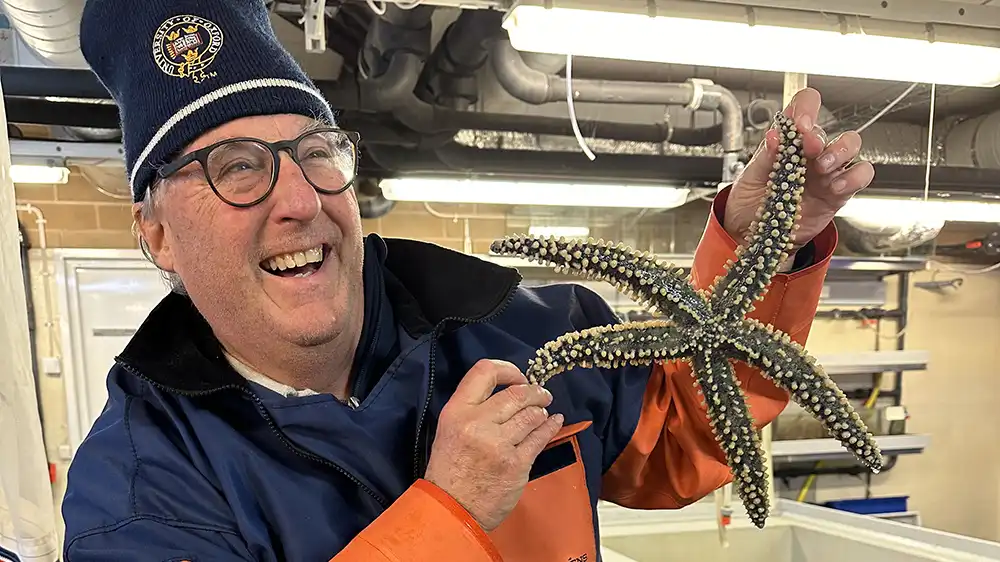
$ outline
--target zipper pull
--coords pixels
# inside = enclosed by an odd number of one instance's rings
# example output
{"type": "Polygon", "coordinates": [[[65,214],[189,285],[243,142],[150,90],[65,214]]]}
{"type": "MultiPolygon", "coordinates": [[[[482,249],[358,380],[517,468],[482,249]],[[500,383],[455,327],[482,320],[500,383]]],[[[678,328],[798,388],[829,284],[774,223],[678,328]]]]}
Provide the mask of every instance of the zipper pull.
{"type": "Polygon", "coordinates": [[[357,397],[353,396],[352,396],[347,400],[346,404],[353,410],[356,409],[360,406],[360,402],[357,397]]]}

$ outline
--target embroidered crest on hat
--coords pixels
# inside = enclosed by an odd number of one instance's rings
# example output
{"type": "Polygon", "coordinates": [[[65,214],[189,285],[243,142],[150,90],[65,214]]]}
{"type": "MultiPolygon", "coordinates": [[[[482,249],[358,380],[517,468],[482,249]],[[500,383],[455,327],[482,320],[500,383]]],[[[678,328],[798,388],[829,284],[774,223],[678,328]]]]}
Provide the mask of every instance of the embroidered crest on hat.
{"type": "Polygon", "coordinates": [[[187,146],[207,132],[233,120],[256,115],[297,114],[334,124],[336,116],[322,93],[275,34],[271,24],[270,0],[85,0],[80,28],[80,45],[88,63],[114,98],[119,110],[126,167],[134,201],[141,201],[158,180],[158,169],[181,154],[187,146]]]}
{"type": "Polygon", "coordinates": [[[152,45],[154,61],[161,71],[170,76],[190,79],[198,84],[217,75],[215,71],[206,72],[223,45],[223,32],[217,24],[204,18],[192,15],[178,15],[165,20],[155,32],[152,45]]]}

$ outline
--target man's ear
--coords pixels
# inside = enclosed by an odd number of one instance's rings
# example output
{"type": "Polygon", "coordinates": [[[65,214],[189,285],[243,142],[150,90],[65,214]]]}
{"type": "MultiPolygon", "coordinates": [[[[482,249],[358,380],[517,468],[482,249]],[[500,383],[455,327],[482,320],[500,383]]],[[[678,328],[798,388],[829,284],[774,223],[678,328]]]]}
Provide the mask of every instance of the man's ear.
{"type": "Polygon", "coordinates": [[[137,236],[141,248],[145,246],[143,250],[159,269],[170,272],[174,272],[170,241],[166,235],[166,229],[160,218],[148,218],[142,213],[144,202],[133,203],[132,209],[133,219],[133,234],[137,236]]]}

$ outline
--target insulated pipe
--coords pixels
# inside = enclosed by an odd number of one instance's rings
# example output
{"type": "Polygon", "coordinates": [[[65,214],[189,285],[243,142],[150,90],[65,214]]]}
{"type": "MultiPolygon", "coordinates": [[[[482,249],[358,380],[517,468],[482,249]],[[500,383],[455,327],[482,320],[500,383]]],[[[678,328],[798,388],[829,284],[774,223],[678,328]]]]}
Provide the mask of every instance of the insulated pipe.
{"type": "MultiPolygon", "coordinates": [[[[21,41],[26,45],[41,62],[52,67],[62,69],[75,69],[80,75],[90,79],[84,81],[94,85],[94,97],[103,97],[107,94],[102,85],[93,83],[89,65],[82,53],[79,38],[79,31],[85,0],[0,0],[4,11],[21,41]]],[[[101,141],[116,135],[115,131],[104,131],[96,132],[83,128],[78,129],[67,127],[78,139],[101,141]]],[[[45,96],[59,96],[52,91],[46,91],[45,96]]]]}
{"type": "MultiPolygon", "coordinates": [[[[662,83],[575,79],[572,84],[575,95],[574,100],[581,102],[665,105],[687,105],[697,109],[717,109],[723,117],[721,145],[725,152],[738,152],[744,148],[742,111],[739,102],[729,90],[714,84],[705,84],[695,81],[684,83],[662,83]]],[[[527,66],[518,51],[506,40],[498,40],[493,45],[491,54],[494,71],[500,84],[514,97],[536,105],[565,100],[567,87],[565,79],[534,70],[527,66]]]]}
{"type": "Polygon", "coordinates": [[[54,66],[81,68],[89,68],[80,50],[79,37],[79,27],[85,0],[2,0],[4,10],[14,29],[18,31],[23,42],[42,60],[54,66]]]}
{"type": "Polygon", "coordinates": [[[431,103],[457,109],[464,109],[478,101],[478,91],[476,74],[487,62],[489,55],[489,43],[503,33],[502,22],[504,15],[502,11],[487,9],[462,10],[458,18],[447,28],[423,70],[418,85],[421,98],[431,103]]]}
{"type": "Polygon", "coordinates": [[[435,8],[431,6],[418,6],[411,10],[400,9],[394,4],[388,4],[384,13],[373,20],[359,53],[358,76],[360,99],[363,103],[369,100],[374,102],[374,109],[381,111],[392,111],[412,97],[418,80],[424,67],[424,60],[429,55],[431,38],[431,19],[435,8]]]}

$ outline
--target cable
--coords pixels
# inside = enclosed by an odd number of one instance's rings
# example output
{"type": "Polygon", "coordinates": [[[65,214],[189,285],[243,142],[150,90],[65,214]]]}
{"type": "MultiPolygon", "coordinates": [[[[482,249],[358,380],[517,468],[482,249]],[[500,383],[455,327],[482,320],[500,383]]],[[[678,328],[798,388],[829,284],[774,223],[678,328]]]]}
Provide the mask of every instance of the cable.
{"type": "Polygon", "coordinates": [[[912,84],[905,90],[868,121],[855,130],[859,134],[883,116],[899,103],[903,99],[920,83],[914,83],[912,84]]]}
{"type": "Polygon", "coordinates": [[[572,54],[566,54],[566,71],[565,69],[566,78],[567,100],[569,115],[576,140],[583,151],[590,160],[594,161],[596,157],[587,144],[579,128],[575,111],[572,83],[572,54]]]}
{"type": "Polygon", "coordinates": [[[931,84],[929,113],[928,122],[927,145],[926,156],[925,177],[924,196],[924,202],[928,201],[932,153],[934,123],[936,96],[936,84],[931,84]]]}

